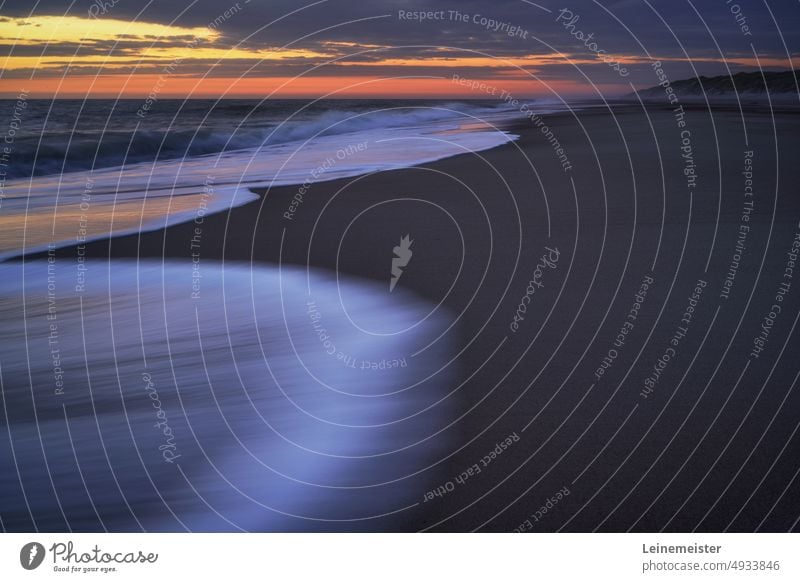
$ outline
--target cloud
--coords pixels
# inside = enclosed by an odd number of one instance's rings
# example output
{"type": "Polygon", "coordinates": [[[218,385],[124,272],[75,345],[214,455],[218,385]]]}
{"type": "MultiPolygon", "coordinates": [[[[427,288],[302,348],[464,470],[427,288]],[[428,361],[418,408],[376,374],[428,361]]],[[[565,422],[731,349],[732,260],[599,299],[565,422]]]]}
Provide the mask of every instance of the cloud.
{"type": "Polygon", "coordinates": [[[725,60],[733,70],[752,69],[755,65],[751,42],[767,67],[790,67],[787,54],[798,55],[800,44],[800,11],[786,3],[771,3],[769,9],[758,0],[736,0],[736,7],[721,0],[623,0],[601,4],[589,0],[541,1],[538,7],[522,0],[256,0],[232,2],[216,0],[155,0],[147,5],[129,0],[104,0],[80,0],[64,15],[63,1],[41,0],[31,16],[31,3],[21,0],[6,0],[0,22],[0,55],[11,56],[4,68],[13,74],[36,69],[37,75],[63,74],[65,65],[78,72],[154,72],[175,59],[180,60],[182,74],[219,76],[259,75],[291,77],[332,59],[337,62],[312,70],[311,76],[441,75],[459,71],[502,79],[516,74],[506,59],[543,77],[584,84],[585,76],[602,83],[649,85],[655,81],[646,63],[653,57],[668,62],[671,77],[726,73],[725,60]],[[622,80],[581,40],[589,34],[600,52],[630,65],[631,77],[622,80]],[[558,18],[562,7],[568,6],[571,19],[558,18]],[[90,8],[98,18],[88,18],[90,8]],[[419,13],[436,15],[421,19],[419,13]]]}

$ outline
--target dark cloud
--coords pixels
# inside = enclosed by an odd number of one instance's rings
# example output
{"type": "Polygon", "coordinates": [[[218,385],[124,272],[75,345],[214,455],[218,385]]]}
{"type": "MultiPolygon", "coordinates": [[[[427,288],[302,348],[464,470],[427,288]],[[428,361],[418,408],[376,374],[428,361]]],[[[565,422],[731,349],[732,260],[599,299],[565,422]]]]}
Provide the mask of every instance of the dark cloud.
{"type": "MultiPolygon", "coordinates": [[[[212,25],[222,36],[217,44],[227,47],[269,48],[288,45],[294,48],[331,52],[331,42],[353,43],[352,47],[341,45],[333,51],[340,54],[368,50],[371,44],[389,47],[385,51],[364,53],[354,59],[368,62],[384,58],[423,58],[437,53],[434,47],[443,46],[504,57],[549,53],[553,50],[593,58],[586,46],[573,33],[592,34],[598,48],[613,54],[691,59],[695,68],[688,62],[671,64],[677,74],[708,74],[726,72],[720,60],[731,56],[752,55],[753,47],[760,58],[779,58],[800,52],[800,8],[796,2],[764,2],[756,0],[631,0],[595,2],[590,0],[537,1],[546,11],[521,0],[331,0],[316,3],[293,0],[196,0],[154,0],[150,3],[139,0],[77,0],[66,9],[63,1],[43,0],[36,5],[36,14],[86,16],[92,5],[99,18],[133,19],[192,27],[212,25]],[[524,30],[527,38],[511,37],[472,20],[477,15],[524,30]],[[399,11],[445,11],[445,20],[421,22],[397,18],[399,11]],[[566,7],[571,14],[572,27],[565,29],[566,12],[558,23],[559,11],[566,7]],[[467,22],[450,18],[450,9],[468,15],[467,22]],[[105,4],[107,11],[96,8],[105,4]]],[[[32,5],[29,0],[10,0],[2,6],[3,17],[29,15],[32,5]]],[[[580,68],[604,82],[621,81],[600,61],[580,68]]],[[[284,74],[293,74],[308,63],[288,62],[259,65],[259,70],[284,70],[284,74]]],[[[579,81],[583,77],[567,63],[548,67],[548,74],[560,74],[579,81]]],[[[646,83],[653,79],[647,67],[631,66],[632,81],[646,83]]],[[[241,63],[225,63],[224,68],[236,74],[241,63]]],[[[90,50],[102,52],[107,46],[96,43],[90,50]]],[[[123,43],[116,48],[131,48],[123,43]]],[[[152,39],[157,46],[163,41],[152,39]]],[[[368,69],[374,74],[381,69],[368,69]]]]}

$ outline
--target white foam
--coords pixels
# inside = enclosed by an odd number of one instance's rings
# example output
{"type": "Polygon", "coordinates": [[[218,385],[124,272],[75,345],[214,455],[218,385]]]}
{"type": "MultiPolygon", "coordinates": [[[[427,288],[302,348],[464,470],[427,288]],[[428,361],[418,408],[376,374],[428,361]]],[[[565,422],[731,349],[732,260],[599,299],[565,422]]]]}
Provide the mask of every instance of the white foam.
{"type": "MultiPolygon", "coordinates": [[[[193,219],[200,213],[218,212],[248,203],[259,198],[250,190],[274,186],[299,185],[356,176],[371,172],[408,167],[464,153],[486,150],[514,140],[516,136],[487,126],[470,117],[423,116],[421,112],[404,119],[408,125],[402,126],[394,117],[380,125],[351,119],[343,121],[352,132],[318,136],[303,140],[175,160],[138,163],[126,166],[9,181],[5,185],[0,221],[28,222],[24,247],[21,235],[3,241],[0,258],[43,249],[49,244],[61,246],[85,242],[78,237],[82,220],[92,228],[85,240],[156,229],[193,219]]],[[[499,112],[495,116],[499,122],[508,113],[499,112]]]]}
{"type": "MultiPolygon", "coordinates": [[[[0,445],[2,466],[22,468],[0,474],[0,509],[7,526],[27,515],[17,479],[21,479],[40,529],[59,529],[60,511],[48,482],[51,475],[61,504],[76,530],[99,528],[92,502],[108,527],[126,530],[138,528],[125,503],[149,530],[181,530],[180,521],[195,530],[228,530],[235,526],[251,530],[380,527],[385,521],[358,521],[416,504],[437,471],[428,467],[437,460],[443,437],[430,438],[449,420],[441,405],[434,406],[448,391],[449,371],[438,369],[450,356],[441,341],[415,358],[410,356],[439,334],[448,322],[442,317],[429,318],[412,331],[380,338],[367,336],[349,323],[337,295],[337,281],[324,273],[203,263],[199,299],[192,299],[192,266],[178,263],[89,262],[85,289],[74,291],[77,263],[60,258],[56,264],[41,261],[0,265],[0,310],[4,323],[4,341],[0,343],[5,407],[11,423],[0,435],[1,443],[11,436],[15,459],[9,458],[9,442],[0,445]],[[406,365],[375,370],[352,366],[337,356],[340,351],[360,362],[405,359],[406,365]],[[160,446],[169,444],[158,424],[160,409],[173,435],[175,462],[165,461],[160,446]],[[320,328],[336,349],[331,354],[320,328]],[[315,315],[309,314],[308,297],[313,298],[315,315]]],[[[344,302],[359,306],[359,321],[385,322],[388,312],[401,328],[411,326],[429,313],[431,305],[401,291],[340,278],[338,283],[344,302]]]]}

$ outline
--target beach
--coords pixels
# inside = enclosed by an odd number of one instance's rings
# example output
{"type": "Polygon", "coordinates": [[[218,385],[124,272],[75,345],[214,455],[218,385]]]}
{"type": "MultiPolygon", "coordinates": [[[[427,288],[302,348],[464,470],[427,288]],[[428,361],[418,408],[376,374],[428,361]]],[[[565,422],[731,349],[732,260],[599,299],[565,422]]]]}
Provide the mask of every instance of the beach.
{"type": "MultiPolygon", "coordinates": [[[[581,531],[686,531],[753,530],[763,515],[765,502],[777,504],[760,528],[785,531],[799,504],[777,487],[791,481],[797,461],[771,467],[769,487],[757,483],[777,452],[769,444],[785,442],[792,427],[789,411],[799,403],[791,388],[797,340],[791,336],[798,308],[798,289],[787,275],[800,215],[800,202],[792,191],[800,176],[792,141],[800,124],[797,114],[686,107],[680,115],[670,108],[620,105],[543,117],[562,150],[562,164],[547,131],[527,121],[507,129],[520,139],[504,146],[412,167],[317,183],[298,197],[299,185],[258,190],[259,201],[164,229],[89,243],[80,253],[87,259],[169,259],[185,265],[185,276],[201,283],[204,268],[216,262],[324,269],[333,276],[358,277],[389,286],[392,249],[405,234],[413,240],[413,257],[396,283],[454,318],[448,334],[458,351],[450,367],[458,375],[447,388],[450,423],[429,428],[447,443],[435,466],[444,489],[430,500],[419,490],[420,506],[392,518],[390,529],[581,531]],[[520,437],[483,465],[479,460],[510,435],[520,437]],[[763,318],[771,319],[768,342],[758,340],[763,318]],[[784,282],[790,283],[773,317],[775,297],[784,282]],[[550,498],[565,487],[570,492],[554,505],[550,498]]],[[[57,250],[59,260],[79,260],[75,247],[57,250]]]]}

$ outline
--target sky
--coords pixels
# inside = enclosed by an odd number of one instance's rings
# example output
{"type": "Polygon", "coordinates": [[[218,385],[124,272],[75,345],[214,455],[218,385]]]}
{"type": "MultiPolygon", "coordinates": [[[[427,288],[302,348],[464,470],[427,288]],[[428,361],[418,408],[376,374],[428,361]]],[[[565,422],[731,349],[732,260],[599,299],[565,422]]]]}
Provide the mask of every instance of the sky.
{"type": "Polygon", "coordinates": [[[800,57],[800,3],[796,0],[538,0],[238,0],[0,0],[0,97],[12,98],[23,92],[29,97],[85,98],[178,98],[293,97],[496,98],[507,93],[522,97],[612,97],[658,83],[653,64],[659,60],[671,80],[748,71],[794,69],[800,57]]]}

